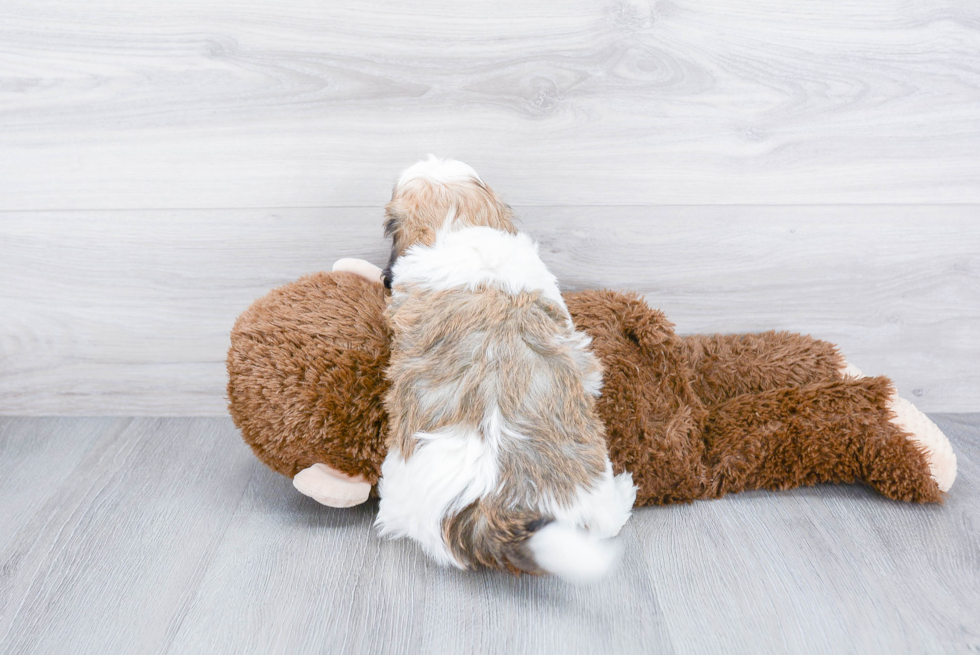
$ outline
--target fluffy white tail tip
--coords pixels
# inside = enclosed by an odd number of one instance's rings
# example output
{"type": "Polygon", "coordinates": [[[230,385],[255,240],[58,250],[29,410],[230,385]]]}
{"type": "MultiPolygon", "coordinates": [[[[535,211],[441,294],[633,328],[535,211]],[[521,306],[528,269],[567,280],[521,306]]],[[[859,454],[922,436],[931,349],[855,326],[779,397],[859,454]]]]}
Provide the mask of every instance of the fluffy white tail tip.
{"type": "Polygon", "coordinates": [[[620,557],[621,549],[618,543],[606,540],[598,540],[586,532],[573,527],[553,522],[544,527],[532,536],[528,544],[537,564],[546,571],[576,583],[583,583],[596,580],[604,576],[615,567],[620,557]]]}

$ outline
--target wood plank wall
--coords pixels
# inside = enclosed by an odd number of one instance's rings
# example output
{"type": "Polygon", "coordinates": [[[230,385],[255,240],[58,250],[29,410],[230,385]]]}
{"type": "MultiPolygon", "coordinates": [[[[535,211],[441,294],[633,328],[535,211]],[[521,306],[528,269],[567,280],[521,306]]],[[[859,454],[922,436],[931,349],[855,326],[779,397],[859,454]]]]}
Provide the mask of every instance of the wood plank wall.
{"type": "Polygon", "coordinates": [[[803,2],[699,0],[624,3],[566,2],[253,2],[6,0],[0,8],[0,414],[223,414],[224,354],[233,317],[268,289],[352,255],[384,262],[380,211],[400,170],[428,152],[466,159],[512,204],[566,287],[635,288],[665,310],[683,332],[792,329],[835,340],[865,372],[889,374],[926,411],[978,411],[980,396],[980,4],[968,0],[803,2]]]}

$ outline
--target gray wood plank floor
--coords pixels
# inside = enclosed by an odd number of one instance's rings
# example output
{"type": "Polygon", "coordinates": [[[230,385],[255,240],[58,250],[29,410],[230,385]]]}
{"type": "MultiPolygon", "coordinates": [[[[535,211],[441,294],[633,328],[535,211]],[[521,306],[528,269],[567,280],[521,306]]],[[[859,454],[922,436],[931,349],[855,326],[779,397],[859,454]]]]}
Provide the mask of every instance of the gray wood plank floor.
{"type": "Polygon", "coordinates": [[[573,587],[559,580],[441,569],[431,564],[411,543],[380,540],[372,529],[373,505],[342,511],[324,508],[294,492],[289,481],[256,462],[227,418],[0,418],[0,653],[568,653],[976,653],[980,638],[980,415],[934,415],[958,451],[960,474],[945,506],[914,506],[887,501],[862,487],[817,487],[781,493],[750,493],[693,505],[637,510],[623,532],[624,561],[614,575],[595,586],[573,587]]]}

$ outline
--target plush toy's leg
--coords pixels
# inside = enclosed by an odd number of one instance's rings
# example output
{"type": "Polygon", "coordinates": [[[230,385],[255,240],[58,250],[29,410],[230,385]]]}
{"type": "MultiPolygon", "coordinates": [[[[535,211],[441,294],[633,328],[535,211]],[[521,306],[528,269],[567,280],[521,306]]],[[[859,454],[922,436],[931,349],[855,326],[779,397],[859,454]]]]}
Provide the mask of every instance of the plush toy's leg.
{"type": "Polygon", "coordinates": [[[363,503],[368,499],[372,485],[359,477],[353,478],[323,464],[317,463],[297,473],[293,479],[293,485],[298,491],[324,505],[332,507],[343,508],[354,506],[363,503]]]}
{"type": "MultiPolygon", "coordinates": [[[[910,434],[926,455],[931,473],[942,491],[949,491],[956,477],[957,465],[955,454],[949,441],[936,424],[910,402],[893,392],[888,402],[889,408],[895,417],[894,422],[906,432],[910,434]]],[[[845,365],[841,372],[843,376],[858,379],[867,377],[857,367],[845,361],[845,365]]]]}
{"type": "Polygon", "coordinates": [[[333,272],[352,272],[372,282],[382,283],[382,269],[365,260],[353,258],[342,258],[335,262],[332,269],[333,272]]]}
{"type": "Polygon", "coordinates": [[[955,476],[955,457],[944,435],[916,409],[898,400],[888,378],[879,377],[823,382],[738,397],[711,410],[704,427],[705,460],[709,478],[705,496],[714,497],[749,489],[785,489],[819,483],[844,483],[864,481],[889,498],[906,501],[939,502],[955,476]]]}
{"type": "Polygon", "coordinates": [[[743,394],[754,394],[785,387],[797,387],[814,382],[840,380],[846,363],[834,344],[807,336],[786,332],[767,332],[758,334],[702,335],[681,337],[681,352],[693,371],[692,388],[706,406],[717,405],[743,394]]]}
{"type": "Polygon", "coordinates": [[[949,441],[935,423],[910,402],[894,393],[888,404],[895,417],[894,422],[905,432],[909,433],[925,454],[932,475],[941,490],[945,492],[951,488],[957,474],[957,463],[955,454],[949,441]]]}

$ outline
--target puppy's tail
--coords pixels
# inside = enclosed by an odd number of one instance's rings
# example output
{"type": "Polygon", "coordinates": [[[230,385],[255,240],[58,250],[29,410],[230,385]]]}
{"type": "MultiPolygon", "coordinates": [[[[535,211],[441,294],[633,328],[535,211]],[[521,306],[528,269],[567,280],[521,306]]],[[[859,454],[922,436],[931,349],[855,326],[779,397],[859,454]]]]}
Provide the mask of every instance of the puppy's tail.
{"type": "Polygon", "coordinates": [[[552,522],[534,534],[528,541],[526,547],[530,550],[537,565],[544,570],[575,582],[587,582],[604,576],[617,564],[620,556],[620,547],[618,542],[596,539],[588,533],[573,526],[552,522]]]}
{"type": "Polygon", "coordinates": [[[444,535],[451,552],[457,560],[466,567],[485,566],[515,573],[554,574],[574,582],[588,582],[601,578],[615,566],[620,556],[620,547],[616,542],[596,539],[585,531],[531,511],[511,510],[498,511],[477,501],[444,522],[444,535]]]}

